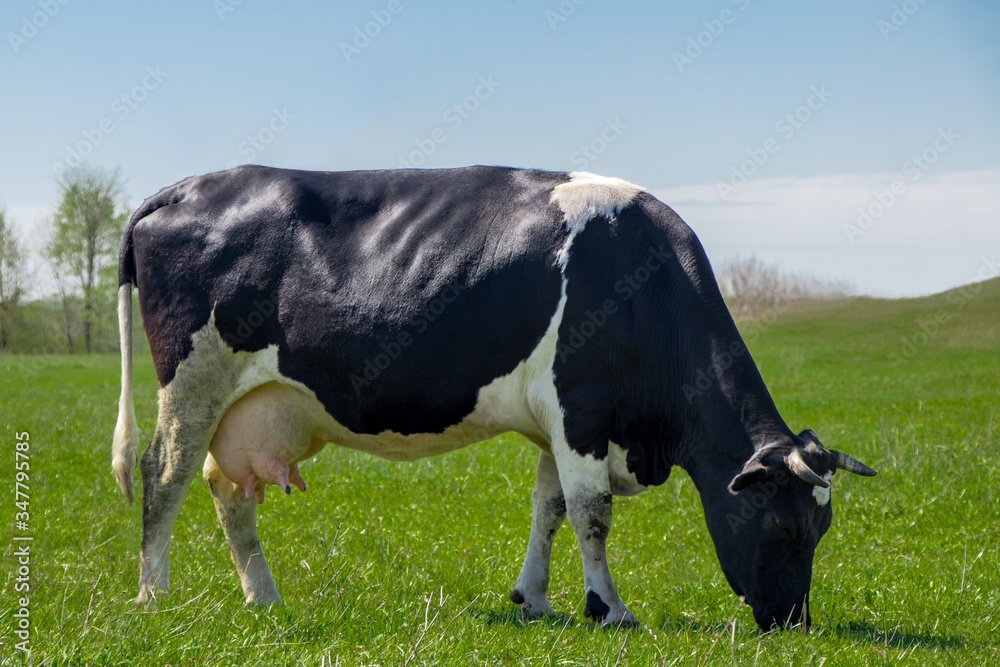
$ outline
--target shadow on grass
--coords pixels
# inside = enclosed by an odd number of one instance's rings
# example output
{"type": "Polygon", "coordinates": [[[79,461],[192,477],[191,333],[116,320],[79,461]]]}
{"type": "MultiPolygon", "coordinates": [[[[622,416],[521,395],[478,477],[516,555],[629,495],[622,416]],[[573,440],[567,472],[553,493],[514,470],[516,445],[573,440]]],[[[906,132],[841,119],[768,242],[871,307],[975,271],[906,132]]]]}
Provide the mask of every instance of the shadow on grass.
{"type": "Polygon", "coordinates": [[[528,627],[537,626],[561,629],[568,628],[579,628],[595,630],[620,631],[631,631],[638,627],[615,628],[602,626],[595,622],[587,620],[581,621],[568,614],[560,613],[527,618],[523,617],[520,609],[515,607],[501,611],[494,609],[473,609],[469,611],[473,617],[489,626],[528,627]]]}
{"type": "Polygon", "coordinates": [[[922,632],[909,632],[896,628],[886,630],[866,621],[853,621],[848,623],[839,624],[828,627],[827,632],[843,637],[869,642],[876,645],[891,646],[895,648],[908,649],[916,647],[936,649],[952,649],[965,647],[969,644],[962,636],[950,635],[938,635],[922,632]]]}
{"type": "MultiPolygon", "coordinates": [[[[907,650],[912,648],[947,649],[968,648],[969,642],[961,635],[948,635],[909,631],[898,628],[884,629],[866,621],[853,621],[829,626],[813,625],[813,631],[821,635],[830,635],[862,641],[873,645],[884,646],[907,650]]],[[[713,635],[725,634],[732,631],[732,621],[721,621],[703,622],[688,616],[679,614],[665,618],[659,627],[669,632],[686,632],[713,635]]],[[[738,624],[740,634],[764,637],[772,633],[760,633],[754,623],[738,624]]],[[[796,630],[787,630],[783,632],[799,634],[796,630]]],[[[782,636],[782,632],[775,632],[773,636],[782,636]]]]}
{"type": "Polygon", "coordinates": [[[709,622],[704,622],[683,614],[674,614],[663,619],[659,626],[663,630],[673,633],[685,632],[710,634],[715,635],[724,632],[731,632],[732,628],[732,621],[720,620],[709,622]]]}
{"type": "Polygon", "coordinates": [[[580,624],[571,616],[565,614],[547,615],[525,618],[519,607],[513,606],[502,611],[495,609],[471,609],[470,613],[473,617],[489,626],[501,626],[528,627],[534,625],[542,625],[552,627],[576,627],[580,624]]]}

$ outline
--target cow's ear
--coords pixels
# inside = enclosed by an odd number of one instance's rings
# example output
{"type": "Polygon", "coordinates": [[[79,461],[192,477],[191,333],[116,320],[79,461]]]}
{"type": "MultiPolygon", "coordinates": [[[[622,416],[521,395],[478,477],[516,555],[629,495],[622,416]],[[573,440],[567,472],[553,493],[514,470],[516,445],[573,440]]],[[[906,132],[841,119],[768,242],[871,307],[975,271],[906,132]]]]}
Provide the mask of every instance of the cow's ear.
{"type": "Polygon", "coordinates": [[[757,458],[753,458],[746,463],[742,471],[733,478],[729,485],[729,490],[733,493],[737,493],[751,485],[755,484],[764,480],[772,472],[770,468],[766,466],[757,458]]]}
{"type": "Polygon", "coordinates": [[[816,433],[816,432],[811,429],[805,429],[798,436],[800,440],[807,443],[811,442],[818,446],[822,447],[823,446],[816,433]]]}

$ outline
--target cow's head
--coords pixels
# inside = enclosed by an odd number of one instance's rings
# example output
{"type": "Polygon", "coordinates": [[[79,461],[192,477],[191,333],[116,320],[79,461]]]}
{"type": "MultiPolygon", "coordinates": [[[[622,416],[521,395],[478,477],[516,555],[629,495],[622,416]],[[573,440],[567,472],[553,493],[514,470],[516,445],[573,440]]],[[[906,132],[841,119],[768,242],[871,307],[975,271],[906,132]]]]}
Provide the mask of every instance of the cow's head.
{"type": "Polygon", "coordinates": [[[810,624],[808,605],[813,559],[817,544],[831,525],[830,481],[837,469],[867,476],[876,475],[875,471],[854,458],[823,446],[813,431],[805,430],[797,437],[770,445],[758,451],[729,482],[728,489],[702,489],[707,521],[726,578],[737,595],[752,608],[756,622],[763,631],[797,625],[806,630],[810,624]]]}

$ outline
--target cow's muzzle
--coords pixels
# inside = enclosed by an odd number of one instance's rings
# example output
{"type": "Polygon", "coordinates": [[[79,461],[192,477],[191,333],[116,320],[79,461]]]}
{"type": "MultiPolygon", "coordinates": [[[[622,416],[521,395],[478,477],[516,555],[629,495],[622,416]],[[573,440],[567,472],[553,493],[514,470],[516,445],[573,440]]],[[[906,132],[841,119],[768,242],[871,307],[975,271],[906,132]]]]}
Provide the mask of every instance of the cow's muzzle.
{"type": "Polygon", "coordinates": [[[808,633],[811,626],[811,616],[809,612],[808,593],[800,604],[795,604],[788,608],[768,605],[753,609],[755,619],[761,632],[767,633],[777,630],[793,629],[808,633]]]}

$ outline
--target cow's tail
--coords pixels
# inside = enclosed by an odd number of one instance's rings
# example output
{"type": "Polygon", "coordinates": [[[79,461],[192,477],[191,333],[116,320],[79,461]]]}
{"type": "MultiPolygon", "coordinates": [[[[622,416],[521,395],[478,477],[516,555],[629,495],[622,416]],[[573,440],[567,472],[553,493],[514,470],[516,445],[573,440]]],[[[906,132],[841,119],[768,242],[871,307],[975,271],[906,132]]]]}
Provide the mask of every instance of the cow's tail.
{"type": "Polygon", "coordinates": [[[113,439],[112,452],[112,466],[119,485],[130,504],[134,501],[133,484],[133,474],[137,459],[139,431],[135,416],[133,396],[133,364],[132,335],[133,326],[132,303],[132,285],[138,286],[133,236],[136,224],[159,208],[180,202],[184,197],[187,185],[191,178],[163,189],[145,200],[133,214],[127,224],[122,240],[119,257],[119,282],[118,305],[121,364],[121,391],[118,417],[113,439]]]}
{"type": "Polygon", "coordinates": [[[119,286],[118,308],[121,357],[121,391],[117,423],[114,433],[112,452],[112,461],[113,469],[119,485],[131,505],[134,497],[132,482],[137,455],[138,431],[133,401],[132,336],[132,283],[128,282],[119,286]]]}

